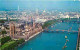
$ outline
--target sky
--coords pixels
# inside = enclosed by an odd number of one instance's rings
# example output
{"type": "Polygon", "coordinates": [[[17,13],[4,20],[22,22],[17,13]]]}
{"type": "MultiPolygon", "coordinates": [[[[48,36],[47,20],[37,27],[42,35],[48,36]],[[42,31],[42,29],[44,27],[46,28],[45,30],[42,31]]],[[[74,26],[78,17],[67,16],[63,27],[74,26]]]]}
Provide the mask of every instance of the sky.
{"type": "Polygon", "coordinates": [[[0,0],[0,10],[7,9],[17,9],[18,7],[18,6],[22,9],[30,8],[28,9],[33,8],[43,8],[43,9],[47,8],[52,9],[52,8],[57,9],[67,8],[66,9],[72,8],[76,8],[74,9],[80,8],[80,1],[78,0],[0,0]]]}
{"type": "Polygon", "coordinates": [[[80,0],[0,0],[1,1],[80,1],[80,0]]]}

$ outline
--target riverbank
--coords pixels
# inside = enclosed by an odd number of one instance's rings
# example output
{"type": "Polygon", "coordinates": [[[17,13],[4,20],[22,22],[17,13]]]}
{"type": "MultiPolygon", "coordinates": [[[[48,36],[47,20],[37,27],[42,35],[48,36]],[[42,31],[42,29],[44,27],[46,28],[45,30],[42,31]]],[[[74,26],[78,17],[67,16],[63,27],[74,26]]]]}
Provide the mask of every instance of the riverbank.
{"type": "Polygon", "coordinates": [[[29,37],[29,39],[25,40],[25,42],[17,46],[19,47],[24,44],[31,39],[41,33],[43,30],[41,31],[36,33],[29,37]]]}
{"type": "Polygon", "coordinates": [[[57,20],[48,20],[50,21],[46,21],[42,26],[43,30],[44,29],[57,22],[59,21],[57,20]]]}
{"type": "Polygon", "coordinates": [[[79,27],[78,37],[77,41],[76,50],[79,50],[80,48],[80,29],[79,27]]]}
{"type": "Polygon", "coordinates": [[[44,30],[41,31],[36,33],[29,37],[30,38],[24,41],[27,41],[31,39],[43,31],[44,30]]]}

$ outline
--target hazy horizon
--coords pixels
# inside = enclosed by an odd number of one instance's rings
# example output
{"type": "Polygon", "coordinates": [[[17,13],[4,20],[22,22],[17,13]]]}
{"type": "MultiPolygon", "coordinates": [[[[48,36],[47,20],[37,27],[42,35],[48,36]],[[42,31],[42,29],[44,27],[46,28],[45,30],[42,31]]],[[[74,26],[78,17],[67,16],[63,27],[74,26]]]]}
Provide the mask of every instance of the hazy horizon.
{"type": "Polygon", "coordinates": [[[0,0],[0,6],[1,4],[0,9],[1,10],[12,10],[16,9],[17,11],[19,5],[20,10],[21,9],[37,9],[35,8],[42,9],[76,9],[80,10],[80,1],[76,0],[77,1],[69,1],[61,0],[63,1],[56,0],[58,1],[52,0],[53,1],[49,0],[51,1],[46,0],[48,1],[43,0],[45,1],[40,0],[42,1],[37,0],[39,1],[33,0],[28,1],[30,0],[22,0],[24,1],[20,0],[21,1],[16,0],[18,1],[14,0],[9,1],[11,0],[0,0]]]}

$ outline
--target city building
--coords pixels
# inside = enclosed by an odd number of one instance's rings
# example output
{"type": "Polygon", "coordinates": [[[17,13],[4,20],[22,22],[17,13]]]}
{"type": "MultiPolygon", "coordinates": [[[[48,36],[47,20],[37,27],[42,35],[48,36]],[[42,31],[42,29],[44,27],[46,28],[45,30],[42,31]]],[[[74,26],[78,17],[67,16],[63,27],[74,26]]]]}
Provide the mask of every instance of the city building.
{"type": "Polygon", "coordinates": [[[14,37],[15,31],[15,25],[12,21],[9,26],[10,26],[10,36],[13,37],[14,37]]]}

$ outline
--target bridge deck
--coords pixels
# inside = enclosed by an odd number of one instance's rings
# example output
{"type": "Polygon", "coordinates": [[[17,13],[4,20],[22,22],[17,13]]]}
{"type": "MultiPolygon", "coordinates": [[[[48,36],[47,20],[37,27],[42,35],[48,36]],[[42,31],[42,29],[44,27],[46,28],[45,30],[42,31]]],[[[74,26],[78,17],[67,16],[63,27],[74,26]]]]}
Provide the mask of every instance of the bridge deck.
{"type": "Polygon", "coordinates": [[[71,30],[60,30],[56,29],[58,30],[44,30],[44,32],[77,32],[79,31],[71,30]]]}

